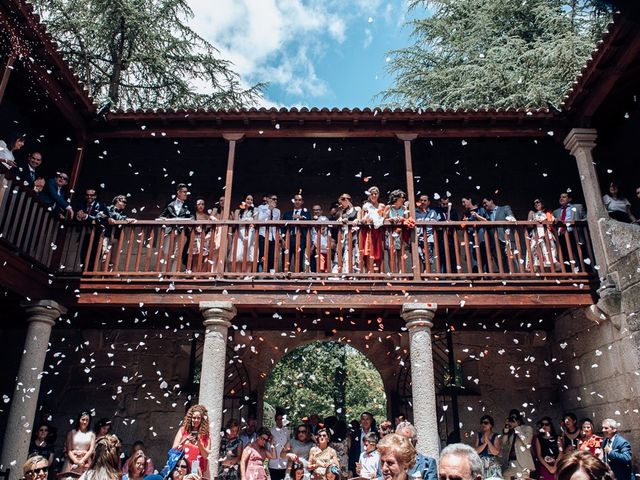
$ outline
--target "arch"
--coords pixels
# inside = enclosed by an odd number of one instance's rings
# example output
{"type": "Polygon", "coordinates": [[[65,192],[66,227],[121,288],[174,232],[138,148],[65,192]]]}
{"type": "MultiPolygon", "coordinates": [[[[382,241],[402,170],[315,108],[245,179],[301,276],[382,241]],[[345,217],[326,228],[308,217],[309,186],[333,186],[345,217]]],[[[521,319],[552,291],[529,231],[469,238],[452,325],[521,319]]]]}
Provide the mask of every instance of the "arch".
{"type": "MultiPolygon", "coordinates": [[[[274,362],[265,379],[262,398],[266,399],[262,407],[264,414],[263,423],[268,422],[269,418],[273,413],[272,408],[278,406],[284,406],[290,409],[290,420],[296,421],[311,413],[319,413],[323,415],[334,415],[350,420],[357,419],[362,411],[373,409],[378,411],[377,418],[385,417],[389,412],[389,386],[385,382],[379,369],[367,354],[360,349],[348,342],[330,338],[319,339],[313,338],[297,342],[295,348],[290,349],[274,362]],[[300,355],[300,351],[310,346],[321,348],[329,344],[345,346],[344,353],[344,363],[339,362],[335,365],[341,365],[345,368],[331,372],[327,372],[327,381],[318,383],[302,375],[292,378],[288,376],[274,379],[274,375],[282,375],[279,369],[287,359],[291,360],[293,355],[300,355]],[[325,398],[327,403],[322,407],[308,407],[306,403],[282,400],[276,405],[267,406],[266,401],[269,389],[274,390],[273,382],[282,379],[283,383],[291,379],[291,383],[283,388],[293,395],[300,394],[309,399],[313,398],[314,391],[319,395],[315,398],[321,397],[325,398]],[[363,397],[372,391],[371,386],[379,385],[381,397],[374,396],[369,399],[370,403],[365,402],[358,405],[358,399],[363,397]],[[358,382],[352,371],[347,378],[347,370],[348,366],[355,369],[364,367],[360,374],[364,376],[362,382],[358,382]],[[341,382],[337,377],[334,382],[333,375],[339,376],[344,382],[345,390],[341,392],[333,390],[329,385],[333,386],[337,382],[341,382]],[[334,402],[341,402],[345,410],[332,411],[330,405],[336,406],[334,402]],[[315,382],[309,391],[304,389],[309,387],[309,382],[315,382]],[[359,360],[364,360],[366,364],[358,366],[359,360]],[[324,411],[314,411],[324,407],[324,411]],[[377,403],[380,408],[373,408],[377,403]]],[[[317,362],[312,358],[304,355],[304,360],[307,364],[310,375],[321,373],[314,369],[318,367],[317,362]]],[[[333,352],[329,352],[329,357],[322,356],[320,362],[331,361],[333,352]]],[[[313,351],[308,351],[309,355],[313,356],[313,351]]]]}

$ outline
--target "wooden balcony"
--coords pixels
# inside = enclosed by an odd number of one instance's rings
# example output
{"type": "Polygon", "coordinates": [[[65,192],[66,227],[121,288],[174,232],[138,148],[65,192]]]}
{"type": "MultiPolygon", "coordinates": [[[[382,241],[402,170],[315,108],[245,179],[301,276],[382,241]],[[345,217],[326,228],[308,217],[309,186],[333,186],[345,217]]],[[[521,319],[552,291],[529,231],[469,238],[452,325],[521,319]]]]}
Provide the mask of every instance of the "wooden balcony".
{"type": "Polygon", "coordinates": [[[3,259],[12,263],[16,276],[5,276],[5,286],[19,292],[33,287],[36,277],[39,292],[57,288],[76,291],[73,301],[79,304],[156,305],[195,303],[201,300],[227,299],[248,307],[304,308],[310,304],[360,308],[372,306],[389,309],[411,300],[430,301],[451,308],[493,308],[503,306],[565,308],[592,304],[595,287],[593,257],[586,223],[575,223],[570,230],[546,222],[419,222],[411,226],[385,223],[377,228],[356,223],[301,221],[290,222],[193,221],[146,220],[128,224],[88,227],[64,223],[40,204],[35,196],[8,176],[0,176],[3,186],[0,198],[0,241],[3,259]]]}

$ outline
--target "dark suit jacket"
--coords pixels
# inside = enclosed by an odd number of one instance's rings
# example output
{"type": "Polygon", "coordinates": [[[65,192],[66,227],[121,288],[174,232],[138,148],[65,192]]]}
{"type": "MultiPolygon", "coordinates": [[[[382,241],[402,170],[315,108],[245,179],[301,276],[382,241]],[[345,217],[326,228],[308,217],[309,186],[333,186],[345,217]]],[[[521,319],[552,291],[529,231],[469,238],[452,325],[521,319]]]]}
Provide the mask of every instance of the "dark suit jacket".
{"type": "Polygon", "coordinates": [[[610,453],[605,455],[605,462],[608,463],[614,474],[615,474],[616,480],[632,480],[633,478],[631,458],[632,460],[632,454],[630,445],[628,441],[617,432],[612,439],[605,438],[603,444],[603,450],[611,442],[612,449],[610,453]]]}
{"type": "MultiPolygon", "coordinates": [[[[283,213],[282,220],[289,221],[293,221],[290,225],[282,228],[281,234],[283,238],[283,242],[287,243],[286,242],[286,231],[289,230],[290,238],[290,242],[292,246],[295,246],[296,238],[296,230],[299,228],[300,232],[300,249],[305,251],[306,247],[306,235],[308,227],[296,227],[295,224],[296,220],[293,219],[294,210],[283,213]]],[[[309,212],[306,208],[302,208],[300,215],[302,220],[311,220],[311,216],[309,212]]]]}
{"type": "Polygon", "coordinates": [[[58,187],[54,178],[47,180],[44,187],[42,191],[39,195],[40,200],[48,206],[54,207],[58,209],[63,210],[70,206],[69,202],[65,198],[63,193],[58,193],[58,187]]]}
{"type": "Polygon", "coordinates": [[[17,175],[20,179],[20,183],[30,189],[33,189],[35,180],[41,176],[37,168],[32,177],[32,174],[30,169],[28,163],[22,163],[18,165],[18,170],[17,175]]]}
{"type": "Polygon", "coordinates": [[[169,218],[180,218],[191,219],[195,218],[189,205],[186,201],[179,209],[177,208],[176,199],[168,204],[162,212],[161,211],[160,217],[169,218]]]}
{"type": "MultiPolygon", "coordinates": [[[[513,213],[509,204],[504,206],[496,206],[495,211],[495,216],[494,221],[507,221],[508,217],[514,217],[513,213]]],[[[505,227],[497,227],[498,237],[501,242],[505,242],[505,227]]],[[[490,241],[493,241],[493,229],[489,228],[488,230],[490,241]]],[[[484,217],[491,221],[491,212],[486,211],[484,217]]]]}
{"type": "Polygon", "coordinates": [[[416,457],[416,462],[412,468],[408,472],[410,478],[415,478],[419,474],[423,480],[437,480],[437,465],[435,459],[431,457],[423,455],[418,453],[416,457]]]}
{"type": "Polygon", "coordinates": [[[81,210],[89,215],[88,216],[87,219],[78,222],[84,224],[102,224],[106,223],[108,216],[108,210],[106,206],[101,202],[97,200],[88,205],[85,201],[74,204],[74,212],[78,212],[81,210]]]}

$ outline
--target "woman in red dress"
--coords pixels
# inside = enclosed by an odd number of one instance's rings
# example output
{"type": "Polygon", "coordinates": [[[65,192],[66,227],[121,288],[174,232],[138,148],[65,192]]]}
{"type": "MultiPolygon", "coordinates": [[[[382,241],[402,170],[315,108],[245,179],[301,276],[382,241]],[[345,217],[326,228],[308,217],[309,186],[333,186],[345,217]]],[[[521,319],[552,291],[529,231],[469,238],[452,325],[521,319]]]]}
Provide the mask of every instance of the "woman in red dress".
{"type": "Polygon", "coordinates": [[[188,410],[180,427],[175,437],[172,448],[176,449],[180,449],[184,451],[184,457],[188,462],[189,467],[193,470],[192,466],[194,461],[198,462],[201,476],[206,476],[208,462],[208,458],[210,451],[210,443],[208,413],[205,405],[195,405],[188,410]]]}
{"type": "Polygon", "coordinates": [[[588,451],[599,459],[603,460],[603,450],[602,448],[603,438],[594,433],[593,424],[590,418],[586,418],[581,421],[581,433],[579,440],[578,449],[581,450],[588,451]]]}

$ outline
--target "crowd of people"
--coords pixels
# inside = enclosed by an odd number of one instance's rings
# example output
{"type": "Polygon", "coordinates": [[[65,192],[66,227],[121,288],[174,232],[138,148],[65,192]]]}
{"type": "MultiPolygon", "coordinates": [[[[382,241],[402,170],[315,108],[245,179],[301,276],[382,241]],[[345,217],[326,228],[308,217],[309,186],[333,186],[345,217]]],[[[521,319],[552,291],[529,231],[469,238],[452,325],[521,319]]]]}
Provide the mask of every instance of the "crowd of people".
{"type": "MultiPolygon", "coordinates": [[[[448,455],[461,455],[468,460],[471,471],[457,477],[462,480],[481,479],[507,479],[569,480],[578,466],[594,468],[604,474],[590,479],[633,480],[631,446],[618,432],[620,424],[611,418],[601,421],[602,436],[596,435],[594,422],[587,418],[580,420],[571,412],[564,414],[557,433],[553,420],[545,415],[534,427],[527,425],[521,412],[516,409],[510,411],[500,431],[494,431],[495,423],[491,415],[482,415],[478,430],[465,434],[466,443],[449,445],[442,450],[439,461],[416,451],[417,429],[400,414],[393,421],[385,420],[378,426],[373,415],[367,412],[349,423],[335,416],[322,419],[315,413],[291,425],[283,409],[277,408],[273,428],[259,427],[255,418],[250,417],[241,425],[235,420],[228,421],[220,435],[217,477],[223,480],[345,480],[349,478],[394,480],[398,479],[451,480],[444,472],[456,467],[448,455]]],[[[90,412],[81,412],[74,428],[67,433],[64,451],[64,463],[57,478],[79,478],[83,480],[197,480],[210,477],[209,464],[212,442],[207,408],[201,404],[189,408],[176,434],[166,461],[156,465],[146,453],[144,442],[136,441],[127,456],[122,454],[120,440],[110,432],[111,422],[104,417],[92,431],[90,412]]],[[[46,480],[49,468],[54,466],[54,440],[50,439],[51,427],[44,422],[36,429],[31,443],[30,456],[24,466],[25,480],[46,480]]]]}
{"type": "MultiPolygon", "coordinates": [[[[306,209],[301,191],[291,197],[292,207],[283,212],[278,207],[278,196],[272,193],[264,194],[259,205],[249,193],[227,219],[223,218],[224,196],[209,209],[203,196],[193,199],[187,184],[177,184],[175,195],[157,217],[161,221],[176,219],[209,221],[234,220],[247,223],[246,227],[238,227],[227,252],[228,260],[242,263],[247,273],[251,271],[256,253],[258,271],[290,271],[333,272],[380,272],[384,263],[385,271],[411,271],[409,248],[410,230],[416,228],[422,269],[444,273],[459,266],[445,265],[445,237],[434,232],[434,226],[420,226],[424,222],[455,221],[516,221],[511,206],[500,204],[494,194],[484,195],[479,203],[473,196],[466,195],[461,198],[462,215],[448,194],[417,195],[415,219],[411,217],[407,195],[400,189],[391,190],[385,204],[378,187],[372,186],[366,191],[367,197],[361,205],[355,204],[348,193],[344,193],[326,209],[319,202],[306,209]],[[309,226],[266,227],[263,223],[277,220],[290,222],[303,221],[340,222],[343,227],[309,226]]],[[[539,223],[539,227],[527,229],[527,253],[516,260],[512,252],[517,251],[516,245],[510,245],[509,229],[501,227],[466,226],[469,250],[461,248],[461,254],[468,257],[473,272],[497,272],[501,264],[505,272],[557,270],[560,262],[569,263],[569,247],[575,255],[582,246],[580,235],[568,235],[569,245],[559,236],[573,231],[572,222],[587,219],[583,204],[574,203],[570,192],[561,192],[557,208],[553,209],[540,198],[534,200],[526,220],[539,223]]],[[[5,142],[0,141],[0,162],[14,174],[25,187],[36,192],[40,200],[63,220],[98,226],[109,236],[114,225],[135,222],[126,212],[128,195],[118,194],[108,206],[98,198],[98,188],[87,187],[82,198],[71,200],[67,187],[70,177],[63,171],[46,180],[39,172],[44,156],[38,151],[29,151],[24,161],[18,161],[14,155],[25,146],[25,135],[15,134],[5,142]]],[[[193,253],[205,256],[214,267],[218,262],[221,229],[198,227],[188,231],[192,238],[189,247],[193,253]]],[[[638,223],[640,217],[615,182],[611,182],[602,200],[610,216],[621,222],[638,223]]],[[[635,194],[640,201],[640,185],[635,194]]],[[[181,252],[184,261],[188,252],[181,252]]]]}

